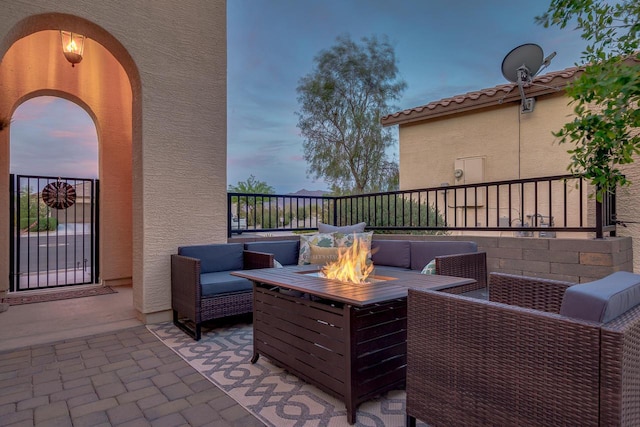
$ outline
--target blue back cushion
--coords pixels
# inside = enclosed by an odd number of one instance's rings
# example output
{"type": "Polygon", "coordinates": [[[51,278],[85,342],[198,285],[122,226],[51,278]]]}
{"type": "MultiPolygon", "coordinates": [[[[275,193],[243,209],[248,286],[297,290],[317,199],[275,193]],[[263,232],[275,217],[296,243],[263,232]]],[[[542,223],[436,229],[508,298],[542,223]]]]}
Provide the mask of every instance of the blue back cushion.
{"type": "Polygon", "coordinates": [[[406,240],[373,240],[371,244],[371,250],[372,254],[371,258],[374,265],[404,268],[408,269],[410,267],[411,255],[411,250],[410,241],[406,240]]]}
{"type": "Polygon", "coordinates": [[[559,314],[570,317],[598,322],[607,323],[640,303],[640,275],[620,270],[599,280],[580,284],[569,287],[565,292],[559,314]]]}
{"type": "Polygon", "coordinates": [[[297,265],[298,263],[300,242],[299,240],[288,240],[284,241],[273,241],[251,242],[245,243],[245,249],[251,251],[268,253],[273,254],[275,259],[282,265],[297,265]]]}
{"type": "Polygon", "coordinates": [[[477,245],[475,242],[467,241],[411,241],[411,270],[421,270],[432,260],[437,256],[477,252],[477,245]]]}
{"type": "Polygon", "coordinates": [[[243,270],[243,253],[244,247],[242,243],[230,243],[226,244],[215,244],[178,247],[178,254],[199,259],[201,260],[201,274],[205,273],[221,271],[239,270],[243,270]]]}

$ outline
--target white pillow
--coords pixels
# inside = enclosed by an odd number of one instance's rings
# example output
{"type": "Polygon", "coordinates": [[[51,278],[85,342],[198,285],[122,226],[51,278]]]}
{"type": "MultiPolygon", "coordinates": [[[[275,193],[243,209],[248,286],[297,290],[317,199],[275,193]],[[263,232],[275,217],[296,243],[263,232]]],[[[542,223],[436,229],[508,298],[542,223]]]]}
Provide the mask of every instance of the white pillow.
{"type": "Polygon", "coordinates": [[[283,265],[275,259],[273,260],[274,264],[274,268],[283,268],[283,265]]]}
{"type": "Polygon", "coordinates": [[[436,273],[436,263],[435,259],[433,259],[422,269],[420,273],[422,274],[426,274],[435,275],[436,273]]]}
{"type": "Polygon", "coordinates": [[[336,226],[322,223],[318,222],[318,231],[321,233],[327,233],[338,232],[346,234],[353,233],[360,233],[364,232],[366,226],[365,222],[358,223],[353,225],[341,226],[336,226]]]}

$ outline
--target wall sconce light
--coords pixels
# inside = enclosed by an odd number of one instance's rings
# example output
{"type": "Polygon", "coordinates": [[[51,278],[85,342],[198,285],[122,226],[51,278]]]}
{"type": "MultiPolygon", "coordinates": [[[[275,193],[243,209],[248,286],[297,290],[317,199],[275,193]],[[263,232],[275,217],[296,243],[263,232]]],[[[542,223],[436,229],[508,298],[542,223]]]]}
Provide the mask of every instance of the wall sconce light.
{"type": "Polygon", "coordinates": [[[82,60],[83,56],[84,45],[86,37],[85,36],[67,31],[60,31],[63,53],[66,59],[71,63],[73,67],[82,60]]]}

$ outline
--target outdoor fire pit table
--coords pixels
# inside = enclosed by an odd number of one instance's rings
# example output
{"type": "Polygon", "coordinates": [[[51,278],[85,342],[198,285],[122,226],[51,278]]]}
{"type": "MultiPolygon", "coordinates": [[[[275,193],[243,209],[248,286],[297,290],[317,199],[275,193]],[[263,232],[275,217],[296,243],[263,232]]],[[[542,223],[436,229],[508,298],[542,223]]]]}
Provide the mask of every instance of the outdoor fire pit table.
{"type": "Polygon", "coordinates": [[[253,317],[253,364],[261,354],[291,373],[345,402],[349,424],[355,423],[357,405],[390,390],[405,388],[406,375],[407,293],[408,288],[452,291],[456,287],[464,288],[475,283],[473,279],[395,271],[384,276],[372,276],[368,284],[348,284],[317,276],[318,266],[293,266],[289,267],[238,271],[231,274],[253,281],[254,286],[253,317]]]}

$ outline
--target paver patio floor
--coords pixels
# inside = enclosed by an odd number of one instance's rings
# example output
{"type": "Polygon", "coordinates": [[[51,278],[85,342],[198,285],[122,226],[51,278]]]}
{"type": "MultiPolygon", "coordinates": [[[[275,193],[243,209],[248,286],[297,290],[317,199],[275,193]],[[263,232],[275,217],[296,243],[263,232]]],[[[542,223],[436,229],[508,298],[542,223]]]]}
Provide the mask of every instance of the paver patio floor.
{"type": "Polygon", "coordinates": [[[104,301],[112,295],[106,295],[12,307],[0,315],[0,421],[1,426],[184,426],[259,426],[264,425],[168,348],[132,316],[131,288],[117,288],[119,297],[104,301]],[[93,315],[79,322],[76,316],[93,310],[93,315]],[[71,303],[74,309],[63,309],[71,303]],[[32,334],[24,325],[31,325],[32,334]]]}

